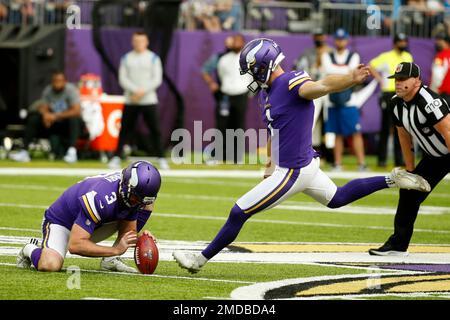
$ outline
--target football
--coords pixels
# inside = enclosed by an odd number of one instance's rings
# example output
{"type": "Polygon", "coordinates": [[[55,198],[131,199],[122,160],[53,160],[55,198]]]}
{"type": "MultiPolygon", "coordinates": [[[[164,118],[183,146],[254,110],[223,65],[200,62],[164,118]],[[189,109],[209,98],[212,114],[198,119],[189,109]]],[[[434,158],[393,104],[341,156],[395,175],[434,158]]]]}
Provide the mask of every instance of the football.
{"type": "Polygon", "coordinates": [[[149,236],[143,233],[138,239],[136,245],[134,253],[134,257],[136,265],[139,271],[144,274],[152,274],[155,270],[158,264],[159,258],[159,253],[158,248],[154,240],[149,236]]]}

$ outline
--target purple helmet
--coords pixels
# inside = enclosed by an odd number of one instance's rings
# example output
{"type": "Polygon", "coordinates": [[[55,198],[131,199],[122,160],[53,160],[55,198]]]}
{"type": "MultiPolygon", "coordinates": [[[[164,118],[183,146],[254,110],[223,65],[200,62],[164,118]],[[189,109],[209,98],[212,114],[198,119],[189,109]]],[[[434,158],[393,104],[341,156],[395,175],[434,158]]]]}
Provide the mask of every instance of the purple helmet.
{"type": "Polygon", "coordinates": [[[161,185],[161,177],[159,172],[150,162],[144,161],[138,161],[129,165],[122,170],[121,180],[119,186],[119,192],[125,204],[129,207],[146,205],[151,204],[155,201],[156,198],[161,185]],[[130,200],[131,196],[135,196],[138,203],[132,204],[130,200]]]}
{"type": "Polygon", "coordinates": [[[254,81],[248,86],[250,91],[255,92],[259,90],[259,88],[264,87],[269,79],[271,74],[285,57],[280,48],[273,40],[265,38],[258,38],[247,43],[241,52],[239,61],[240,65],[240,71],[241,75],[248,73],[253,76],[254,81]]]}

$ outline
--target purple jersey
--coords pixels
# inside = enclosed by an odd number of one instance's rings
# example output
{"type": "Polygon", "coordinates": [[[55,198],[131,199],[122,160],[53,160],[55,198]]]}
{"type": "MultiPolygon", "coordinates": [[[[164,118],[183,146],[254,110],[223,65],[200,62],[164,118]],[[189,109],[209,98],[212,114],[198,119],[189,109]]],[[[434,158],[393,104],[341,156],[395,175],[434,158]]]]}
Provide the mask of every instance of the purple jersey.
{"type": "Polygon", "coordinates": [[[317,154],[312,147],[312,130],[314,115],[314,105],[311,100],[307,100],[299,96],[298,89],[305,83],[312,80],[307,73],[303,71],[292,71],[283,74],[275,79],[269,88],[261,93],[261,97],[263,105],[263,119],[271,134],[272,146],[272,159],[278,166],[286,168],[301,168],[307,166],[317,154]]]}
{"type": "MultiPolygon", "coordinates": [[[[111,174],[89,177],[70,187],[46,210],[45,217],[49,222],[58,224],[64,226],[71,231],[73,224],[77,224],[88,232],[92,234],[95,229],[104,223],[121,220],[125,220],[132,221],[137,219],[139,212],[144,210],[131,209],[124,204],[123,201],[119,201],[119,184],[121,176],[120,172],[111,174]]],[[[146,214],[148,219],[148,211],[146,214]]]]}

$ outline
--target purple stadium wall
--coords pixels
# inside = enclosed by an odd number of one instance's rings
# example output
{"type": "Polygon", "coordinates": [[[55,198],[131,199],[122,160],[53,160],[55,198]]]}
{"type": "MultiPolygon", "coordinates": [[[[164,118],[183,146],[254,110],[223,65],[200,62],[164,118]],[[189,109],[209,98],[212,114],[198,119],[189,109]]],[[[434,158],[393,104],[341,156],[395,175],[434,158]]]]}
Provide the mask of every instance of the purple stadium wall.
{"type": "MultiPolygon", "coordinates": [[[[202,64],[211,54],[221,51],[223,47],[223,42],[228,33],[210,33],[201,31],[195,32],[177,31],[174,35],[172,45],[165,66],[166,72],[176,85],[184,98],[185,106],[184,127],[193,132],[194,120],[203,120],[203,131],[214,126],[213,99],[206,85],[202,79],[200,69],[202,64]]],[[[91,72],[101,75],[105,93],[111,94],[122,94],[115,78],[103,65],[93,46],[91,30],[68,30],[66,57],[66,72],[69,80],[74,82],[78,81],[81,74],[91,72]]],[[[294,61],[303,50],[313,45],[310,35],[270,35],[281,47],[287,56],[283,64],[286,69],[290,69],[294,61]]],[[[385,37],[376,38],[358,37],[353,37],[350,44],[351,49],[358,52],[361,56],[362,63],[366,63],[381,52],[388,50],[392,47],[392,39],[385,37]]],[[[102,36],[103,42],[112,61],[118,66],[121,56],[130,49],[129,41],[132,30],[103,30],[102,36]]],[[[410,50],[415,60],[422,69],[424,83],[429,84],[431,65],[434,54],[434,41],[429,39],[414,39],[410,40],[410,50]]],[[[162,123],[162,137],[167,144],[173,129],[173,121],[176,110],[174,98],[169,94],[168,88],[164,84],[159,90],[161,123],[162,123]]],[[[362,116],[361,121],[363,132],[377,132],[380,126],[381,119],[378,105],[378,90],[366,103],[362,108],[362,116]]],[[[251,99],[248,111],[246,124],[247,128],[262,128],[263,126],[255,99],[251,99]]],[[[257,35],[246,35],[246,41],[253,39],[257,35]]]]}

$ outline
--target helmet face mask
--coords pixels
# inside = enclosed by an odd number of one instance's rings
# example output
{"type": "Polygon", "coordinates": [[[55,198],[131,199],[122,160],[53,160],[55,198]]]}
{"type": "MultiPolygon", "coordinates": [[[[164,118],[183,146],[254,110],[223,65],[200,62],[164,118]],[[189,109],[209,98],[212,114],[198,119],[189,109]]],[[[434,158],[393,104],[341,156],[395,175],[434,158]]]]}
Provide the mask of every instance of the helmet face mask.
{"type": "Polygon", "coordinates": [[[136,207],[142,208],[148,205],[149,205],[153,204],[156,199],[156,197],[147,197],[141,198],[136,194],[132,192],[131,192],[128,200],[129,206],[133,208],[136,207]]]}
{"type": "Polygon", "coordinates": [[[151,204],[155,201],[161,185],[161,178],[157,169],[150,163],[146,161],[139,161],[129,165],[129,166],[122,170],[122,176],[119,185],[119,193],[124,203],[130,208],[139,207],[143,207],[151,204]]]}
{"type": "Polygon", "coordinates": [[[261,89],[262,89],[264,84],[259,83],[259,82],[255,80],[251,82],[247,87],[248,88],[250,92],[255,93],[256,93],[261,89]]]}
{"type": "Polygon", "coordinates": [[[240,65],[240,71],[241,75],[248,73],[252,76],[254,81],[247,87],[251,92],[255,93],[262,88],[267,88],[267,83],[272,73],[285,57],[280,48],[272,39],[260,38],[251,41],[245,45],[241,52],[239,61],[240,65]]]}

